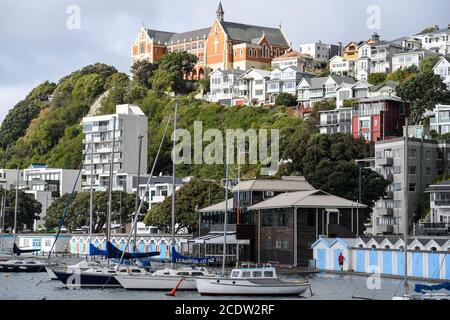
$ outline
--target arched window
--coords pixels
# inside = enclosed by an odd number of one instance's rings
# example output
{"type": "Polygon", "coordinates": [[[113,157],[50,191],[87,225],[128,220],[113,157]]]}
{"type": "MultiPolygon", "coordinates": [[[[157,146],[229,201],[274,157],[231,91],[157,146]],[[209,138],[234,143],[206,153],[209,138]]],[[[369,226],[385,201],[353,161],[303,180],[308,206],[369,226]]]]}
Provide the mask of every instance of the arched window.
{"type": "Polygon", "coordinates": [[[420,249],[419,245],[418,247],[417,245],[414,249],[414,250],[419,251],[420,249]]]}
{"type": "Polygon", "coordinates": [[[243,49],[240,49],[240,57],[241,57],[245,56],[243,54],[243,49]]]}
{"type": "Polygon", "coordinates": [[[372,245],[371,247],[372,249],[376,249],[376,245],[372,245]]]}
{"type": "Polygon", "coordinates": [[[262,55],[263,57],[267,57],[267,55],[268,51],[266,46],[267,45],[263,44],[262,51],[262,55]]]}
{"type": "Polygon", "coordinates": [[[363,248],[363,245],[361,244],[357,247],[362,248],[363,248]]]}
{"type": "Polygon", "coordinates": [[[386,244],[385,249],[390,249],[390,247],[391,246],[387,245],[386,244]]]}
{"type": "Polygon", "coordinates": [[[253,57],[253,51],[251,48],[249,51],[249,57],[253,57]]]}
{"type": "Polygon", "coordinates": [[[435,247],[431,247],[431,251],[434,252],[438,251],[437,250],[437,248],[435,247]]]}

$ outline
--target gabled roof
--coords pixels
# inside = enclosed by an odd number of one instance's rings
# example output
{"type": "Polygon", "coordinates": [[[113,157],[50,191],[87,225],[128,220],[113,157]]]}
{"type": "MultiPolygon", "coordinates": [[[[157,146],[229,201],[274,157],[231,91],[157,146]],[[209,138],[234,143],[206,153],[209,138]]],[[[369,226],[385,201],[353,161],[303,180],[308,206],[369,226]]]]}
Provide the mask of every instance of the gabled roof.
{"type": "Polygon", "coordinates": [[[399,85],[399,83],[395,81],[389,80],[386,81],[378,85],[371,87],[371,91],[377,91],[384,87],[389,87],[393,89],[397,88],[399,85]]]}
{"type": "Polygon", "coordinates": [[[273,61],[286,60],[297,58],[314,59],[313,57],[308,54],[305,54],[298,51],[292,50],[280,56],[273,59],[273,61]]]}
{"type": "Polygon", "coordinates": [[[303,177],[294,177],[298,179],[291,179],[287,178],[274,180],[267,180],[263,179],[259,180],[251,180],[243,181],[233,188],[233,192],[238,191],[264,191],[285,192],[305,190],[315,190],[303,177]]]}
{"type": "Polygon", "coordinates": [[[418,33],[415,35],[432,35],[444,33],[450,32],[450,28],[442,28],[444,29],[440,29],[436,31],[428,32],[424,32],[418,33]]]}
{"type": "Polygon", "coordinates": [[[169,42],[170,38],[176,34],[173,32],[160,31],[158,30],[146,29],[146,31],[149,37],[152,38],[154,43],[158,43],[159,42],[162,44],[169,42]]]}
{"type": "Polygon", "coordinates": [[[343,76],[331,75],[328,77],[330,77],[339,85],[343,83],[355,83],[355,80],[351,77],[347,76],[343,76]]]}
{"type": "Polygon", "coordinates": [[[231,74],[239,76],[245,73],[245,71],[240,69],[229,69],[227,70],[217,69],[212,72],[211,73],[210,75],[214,73],[221,73],[225,75],[229,75],[231,74]]]}
{"type": "Polygon", "coordinates": [[[267,38],[271,45],[277,45],[282,46],[289,47],[290,45],[280,29],[276,28],[264,27],[231,22],[226,21],[222,21],[221,24],[225,30],[231,40],[239,41],[243,42],[252,43],[257,40],[259,41],[263,35],[267,38]]]}
{"type": "Polygon", "coordinates": [[[448,61],[446,62],[450,63],[450,55],[445,55],[447,56],[442,56],[433,68],[433,70],[443,61],[448,61]]]}
{"type": "Polygon", "coordinates": [[[251,68],[249,69],[238,78],[244,78],[249,74],[252,72],[259,74],[261,77],[268,78],[270,77],[271,72],[266,70],[253,68],[251,68]]]}
{"type": "Polygon", "coordinates": [[[279,208],[289,208],[296,207],[329,209],[350,208],[366,208],[367,206],[342,198],[332,195],[320,190],[311,190],[309,191],[300,191],[281,194],[252,206],[247,209],[252,210],[257,210],[279,208]]]}
{"type": "Polygon", "coordinates": [[[174,44],[179,40],[181,42],[194,40],[199,39],[207,38],[210,32],[211,28],[203,28],[201,29],[195,30],[181,33],[177,33],[175,34],[169,39],[168,44],[172,44],[171,43],[173,40],[174,44]]]}
{"type": "MultiPolygon", "coordinates": [[[[213,205],[199,210],[199,212],[212,212],[225,211],[225,201],[213,205]]],[[[227,211],[233,211],[233,200],[232,198],[228,200],[227,211]]]]}

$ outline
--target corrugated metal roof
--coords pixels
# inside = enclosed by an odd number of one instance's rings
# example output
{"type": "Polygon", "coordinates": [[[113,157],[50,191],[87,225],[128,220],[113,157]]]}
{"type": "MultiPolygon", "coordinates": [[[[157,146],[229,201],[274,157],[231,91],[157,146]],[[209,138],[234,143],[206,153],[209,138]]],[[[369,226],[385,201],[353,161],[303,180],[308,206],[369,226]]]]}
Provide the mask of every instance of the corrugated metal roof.
{"type": "Polygon", "coordinates": [[[320,190],[313,190],[311,191],[301,191],[282,194],[269,199],[250,207],[249,210],[257,210],[279,208],[303,207],[306,208],[330,208],[334,209],[345,208],[366,208],[367,206],[332,195],[320,190]]]}
{"type": "Polygon", "coordinates": [[[291,191],[314,190],[314,187],[309,184],[306,180],[300,178],[303,177],[295,177],[299,179],[292,179],[286,178],[279,180],[251,180],[243,181],[233,188],[233,192],[238,190],[243,191],[272,191],[276,192],[291,191]]]}
{"type": "Polygon", "coordinates": [[[246,42],[249,43],[254,43],[254,39],[261,39],[264,34],[272,46],[276,45],[289,47],[290,45],[287,41],[280,29],[267,27],[249,25],[231,22],[224,21],[220,22],[231,40],[246,42]]]}
{"type": "MultiPolygon", "coordinates": [[[[225,211],[225,201],[213,205],[199,210],[199,212],[212,212],[225,211]]],[[[230,212],[233,211],[233,200],[232,198],[228,200],[228,210],[226,210],[230,212]]]]}

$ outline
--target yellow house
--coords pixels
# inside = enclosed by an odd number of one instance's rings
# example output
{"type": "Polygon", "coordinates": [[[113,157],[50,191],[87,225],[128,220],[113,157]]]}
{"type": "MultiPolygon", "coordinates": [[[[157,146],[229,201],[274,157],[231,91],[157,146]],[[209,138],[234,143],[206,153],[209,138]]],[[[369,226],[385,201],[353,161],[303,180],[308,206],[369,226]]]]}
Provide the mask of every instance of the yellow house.
{"type": "Polygon", "coordinates": [[[350,60],[354,61],[358,60],[358,51],[359,43],[353,42],[351,42],[347,44],[344,49],[344,54],[343,56],[344,60],[348,61],[350,60]]]}

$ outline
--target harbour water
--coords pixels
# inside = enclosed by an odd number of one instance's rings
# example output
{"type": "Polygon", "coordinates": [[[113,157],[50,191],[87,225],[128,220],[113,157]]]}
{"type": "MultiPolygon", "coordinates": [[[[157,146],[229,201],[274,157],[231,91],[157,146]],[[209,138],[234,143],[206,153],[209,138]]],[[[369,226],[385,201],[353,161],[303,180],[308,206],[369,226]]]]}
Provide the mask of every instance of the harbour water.
{"type": "MultiPolygon", "coordinates": [[[[222,299],[223,298],[202,297],[195,291],[178,291],[176,297],[167,297],[164,292],[140,291],[128,291],[124,289],[68,289],[58,281],[51,281],[46,273],[27,274],[23,273],[0,273],[0,300],[40,300],[44,299],[49,300],[171,300],[175,299],[194,300],[222,299]]],[[[309,277],[313,294],[312,298],[308,290],[302,297],[294,298],[275,298],[279,299],[288,299],[337,300],[368,299],[383,300],[391,300],[392,296],[404,293],[403,281],[392,279],[380,279],[379,283],[371,281],[367,277],[350,275],[342,275],[318,273],[309,277]],[[368,289],[374,287],[378,289],[368,289]]],[[[255,300],[259,298],[250,297],[227,297],[227,299],[250,299],[255,300]]],[[[297,278],[297,276],[290,275],[283,278],[288,279],[297,278]]],[[[414,281],[410,283],[412,291],[414,288],[414,281]]],[[[275,299],[273,298],[262,298],[258,299],[275,299]]]]}

